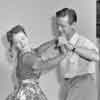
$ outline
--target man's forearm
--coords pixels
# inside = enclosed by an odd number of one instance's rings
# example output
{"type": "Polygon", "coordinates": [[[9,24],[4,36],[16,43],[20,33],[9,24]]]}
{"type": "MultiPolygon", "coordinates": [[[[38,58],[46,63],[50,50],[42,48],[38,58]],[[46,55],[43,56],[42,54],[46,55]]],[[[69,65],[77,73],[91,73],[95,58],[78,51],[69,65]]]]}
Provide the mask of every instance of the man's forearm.
{"type": "Polygon", "coordinates": [[[80,47],[76,47],[75,50],[76,53],[83,58],[90,61],[99,61],[99,55],[95,50],[91,50],[86,48],[80,47]]]}

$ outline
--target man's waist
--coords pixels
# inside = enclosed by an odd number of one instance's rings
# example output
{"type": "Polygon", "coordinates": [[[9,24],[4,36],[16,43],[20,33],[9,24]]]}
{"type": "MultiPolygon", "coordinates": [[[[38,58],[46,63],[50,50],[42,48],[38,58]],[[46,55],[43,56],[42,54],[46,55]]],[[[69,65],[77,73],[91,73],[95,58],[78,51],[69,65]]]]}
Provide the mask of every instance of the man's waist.
{"type": "Polygon", "coordinates": [[[64,79],[67,78],[72,78],[77,76],[81,76],[84,75],[89,74],[95,78],[96,78],[96,73],[90,72],[85,72],[83,73],[77,73],[71,74],[73,73],[68,73],[64,74],[64,79]]]}
{"type": "Polygon", "coordinates": [[[71,78],[64,78],[65,82],[67,81],[68,82],[69,80],[70,83],[74,83],[75,82],[75,84],[77,79],[77,82],[83,80],[90,79],[94,81],[95,83],[96,81],[96,80],[91,73],[85,73],[87,74],[79,75],[75,76],[71,78]],[[73,81],[74,81],[74,82],[73,82],[73,81]]]}

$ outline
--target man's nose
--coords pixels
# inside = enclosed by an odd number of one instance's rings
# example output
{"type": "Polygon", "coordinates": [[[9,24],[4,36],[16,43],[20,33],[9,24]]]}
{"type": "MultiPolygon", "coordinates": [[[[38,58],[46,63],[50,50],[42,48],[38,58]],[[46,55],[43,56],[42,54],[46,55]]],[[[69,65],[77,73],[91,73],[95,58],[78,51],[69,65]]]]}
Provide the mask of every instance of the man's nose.
{"type": "Polygon", "coordinates": [[[60,31],[63,29],[59,26],[58,29],[60,31]]]}
{"type": "Polygon", "coordinates": [[[58,30],[61,32],[63,32],[62,26],[61,28],[59,25],[58,30]]]}

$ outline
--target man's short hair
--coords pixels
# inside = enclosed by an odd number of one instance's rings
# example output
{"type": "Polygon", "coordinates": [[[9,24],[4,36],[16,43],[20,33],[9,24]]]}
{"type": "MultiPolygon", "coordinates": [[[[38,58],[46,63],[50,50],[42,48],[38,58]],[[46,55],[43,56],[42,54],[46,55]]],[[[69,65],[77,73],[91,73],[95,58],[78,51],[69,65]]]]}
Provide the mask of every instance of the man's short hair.
{"type": "Polygon", "coordinates": [[[68,15],[69,17],[69,24],[74,24],[72,23],[77,22],[77,15],[75,11],[75,10],[67,8],[64,8],[56,12],[56,17],[60,18],[58,17],[64,17],[68,15]]]}

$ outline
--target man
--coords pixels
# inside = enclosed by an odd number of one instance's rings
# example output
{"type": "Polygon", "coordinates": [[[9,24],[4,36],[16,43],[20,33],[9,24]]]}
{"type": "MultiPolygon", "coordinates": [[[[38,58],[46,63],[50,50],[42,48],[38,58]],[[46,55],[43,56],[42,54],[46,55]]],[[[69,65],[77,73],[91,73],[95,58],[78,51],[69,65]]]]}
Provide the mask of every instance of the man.
{"type": "MultiPolygon", "coordinates": [[[[57,50],[59,51],[59,53],[63,51],[66,52],[67,55],[66,56],[60,63],[61,72],[63,76],[66,89],[65,93],[62,93],[66,95],[64,95],[64,100],[93,100],[91,99],[96,100],[96,98],[91,96],[95,95],[94,92],[96,88],[95,87],[94,81],[96,76],[95,77],[96,73],[95,63],[98,61],[99,61],[98,49],[97,48],[91,41],[86,38],[82,36],[77,33],[75,28],[77,21],[77,17],[76,13],[73,9],[65,8],[56,12],[56,23],[58,30],[60,34],[60,35],[58,38],[43,44],[36,50],[40,53],[47,50],[48,52],[48,48],[52,47],[52,48],[54,51],[57,50]],[[85,99],[82,98],[85,97],[85,99]],[[56,46],[51,46],[54,45],[56,46]],[[88,88],[89,87],[91,88],[88,88]],[[88,94],[89,93],[91,94],[88,94]]],[[[45,59],[47,58],[45,57],[44,57],[45,59]]],[[[49,51],[48,53],[50,53],[49,51]]]]}

